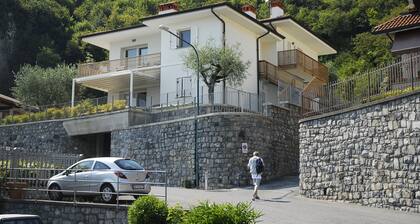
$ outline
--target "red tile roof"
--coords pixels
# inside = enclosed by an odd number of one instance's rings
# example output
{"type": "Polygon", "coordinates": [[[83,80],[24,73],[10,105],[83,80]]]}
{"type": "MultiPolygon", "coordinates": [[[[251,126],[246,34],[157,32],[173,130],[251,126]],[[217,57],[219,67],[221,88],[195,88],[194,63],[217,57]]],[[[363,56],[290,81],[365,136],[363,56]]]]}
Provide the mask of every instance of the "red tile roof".
{"type": "Polygon", "coordinates": [[[420,26],[420,14],[416,13],[414,14],[409,14],[401,15],[386,22],[375,27],[372,32],[375,34],[386,33],[401,30],[418,26],[419,28],[420,26]]]}

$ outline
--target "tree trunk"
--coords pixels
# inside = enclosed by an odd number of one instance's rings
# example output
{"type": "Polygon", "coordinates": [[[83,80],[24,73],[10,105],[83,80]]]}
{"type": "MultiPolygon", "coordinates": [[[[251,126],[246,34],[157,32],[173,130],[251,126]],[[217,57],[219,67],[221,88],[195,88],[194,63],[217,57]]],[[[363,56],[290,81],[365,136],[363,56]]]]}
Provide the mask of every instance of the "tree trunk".
{"type": "Polygon", "coordinates": [[[208,96],[209,104],[213,105],[214,103],[214,92],[215,86],[214,84],[210,84],[209,86],[208,84],[208,96]]]}

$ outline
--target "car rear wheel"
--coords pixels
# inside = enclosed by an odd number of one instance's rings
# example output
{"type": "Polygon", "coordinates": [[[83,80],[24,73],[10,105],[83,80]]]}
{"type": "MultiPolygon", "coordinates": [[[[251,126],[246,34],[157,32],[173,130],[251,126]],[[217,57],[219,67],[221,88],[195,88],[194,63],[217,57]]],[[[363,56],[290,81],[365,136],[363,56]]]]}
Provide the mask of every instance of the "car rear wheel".
{"type": "Polygon", "coordinates": [[[118,195],[112,194],[116,192],[115,191],[111,184],[105,184],[103,185],[102,186],[100,190],[101,194],[100,196],[102,201],[102,202],[107,203],[115,203],[117,196],[118,195]]]}
{"type": "Polygon", "coordinates": [[[62,192],[57,192],[61,190],[61,189],[57,184],[53,184],[49,187],[48,196],[50,200],[61,201],[63,197],[63,196],[62,192]]]}

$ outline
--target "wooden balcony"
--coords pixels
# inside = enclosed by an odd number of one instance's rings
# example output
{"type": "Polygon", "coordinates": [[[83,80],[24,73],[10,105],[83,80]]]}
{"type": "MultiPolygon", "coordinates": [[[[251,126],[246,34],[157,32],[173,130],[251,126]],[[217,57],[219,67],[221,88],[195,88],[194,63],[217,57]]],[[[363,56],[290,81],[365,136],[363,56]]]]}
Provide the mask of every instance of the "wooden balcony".
{"type": "Polygon", "coordinates": [[[295,75],[305,75],[315,77],[322,81],[326,83],[328,82],[328,69],[326,66],[297,49],[292,50],[282,51],[278,52],[278,64],[280,68],[288,71],[295,75]]]}
{"type": "Polygon", "coordinates": [[[266,80],[276,85],[278,85],[279,80],[281,83],[286,84],[290,84],[300,89],[303,89],[305,84],[303,79],[297,76],[292,75],[285,72],[280,71],[278,67],[274,65],[269,62],[262,60],[263,61],[259,61],[259,75],[260,79],[266,80]]]}
{"type": "Polygon", "coordinates": [[[161,53],[152,54],[141,56],[136,57],[105,61],[89,63],[79,64],[78,68],[79,70],[78,77],[84,77],[121,71],[133,69],[143,68],[155,66],[159,66],[161,63],[161,53]]]}

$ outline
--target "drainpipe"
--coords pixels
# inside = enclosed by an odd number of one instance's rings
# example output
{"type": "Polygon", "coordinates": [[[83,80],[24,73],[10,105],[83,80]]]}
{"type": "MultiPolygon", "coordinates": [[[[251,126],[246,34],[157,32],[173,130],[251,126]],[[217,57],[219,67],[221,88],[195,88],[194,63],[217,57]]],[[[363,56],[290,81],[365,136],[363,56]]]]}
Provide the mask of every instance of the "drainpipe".
{"type": "Polygon", "coordinates": [[[267,32],[264,34],[260,36],[256,39],[257,63],[257,98],[258,96],[257,102],[258,110],[260,107],[260,78],[259,74],[260,68],[259,61],[260,55],[259,51],[260,49],[259,40],[270,33],[270,32],[268,29],[267,32]]]}
{"type": "MultiPolygon", "coordinates": [[[[224,20],[218,15],[214,12],[214,8],[212,6],[211,11],[214,15],[222,24],[222,41],[223,47],[225,50],[226,44],[226,24],[224,20]]],[[[226,82],[224,78],[223,80],[223,104],[225,104],[226,98],[226,82]]]]}

